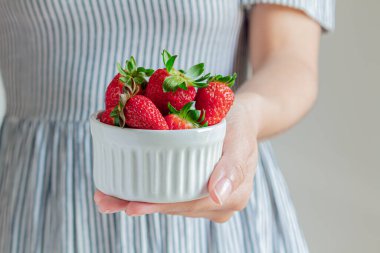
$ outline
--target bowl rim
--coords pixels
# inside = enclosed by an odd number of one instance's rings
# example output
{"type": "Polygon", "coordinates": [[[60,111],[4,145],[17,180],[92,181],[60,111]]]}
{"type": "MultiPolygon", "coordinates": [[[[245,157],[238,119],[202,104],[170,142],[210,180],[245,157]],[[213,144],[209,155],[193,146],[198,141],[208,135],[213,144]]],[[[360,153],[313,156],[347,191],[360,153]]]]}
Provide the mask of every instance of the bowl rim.
{"type": "Polygon", "coordinates": [[[91,122],[96,125],[98,125],[105,128],[118,130],[119,131],[125,131],[139,133],[174,133],[172,134],[179,133],[200,132],[205,132],[212,131],[219,128],[223,128],[226,124],[226,122],[225,118],[220,122],[217,124],[210,126],[199,128],[190,129],[168,130],[161,130],[143,129],[127,128],[123,128],[116,126],[109,125],[104,123],[100,122],[97,117],[99,113],[104,112],[104,110],[99,110],[99,111],[92,113],[90,117],[90,122],[91,122]]]}

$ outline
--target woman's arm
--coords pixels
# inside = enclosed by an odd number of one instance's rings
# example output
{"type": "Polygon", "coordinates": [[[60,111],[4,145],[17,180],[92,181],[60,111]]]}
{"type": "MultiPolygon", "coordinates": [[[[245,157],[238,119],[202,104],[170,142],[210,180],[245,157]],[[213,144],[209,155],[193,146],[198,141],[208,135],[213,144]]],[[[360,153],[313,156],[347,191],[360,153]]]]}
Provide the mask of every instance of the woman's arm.
{"type": "Polygon", "coordinates": [[[309,110],[315,99],[317,91],[317,64],[320,27],[303,13],[287,8],[271,5],[257,5],[250,13],[250,40],[251,62],[253,66],[253,77],[243,85],[236,95],[236,100],[227,118],[227,132],[223,147],[223,153],[210,178],[208,186],[210,197],[188,202],[169,204],[158,204],[123,201],[106,195],[98,191],[95,194],[95,201],[99,207],[100,211],[109,213],[125,210],[128,215],[143,215],[155,212],[193,217],[203,217],[216,222],[223,222],[228,220],[234,212],[243,209],[248,201],[253,188],[253,180],[257,163],[257,140],[280,132],[294,124],[309,110]]]}
{"type": "Polygon", "coordinates": [[[275,5],[258,5],[252,9],[250,16],[250,55],[253,72],[252,78],[244,84],[238,92],[237,98],[239,107],[243,107],[252,121],[256,122],[258,129],[258,135],[260,139],[272,136],[288,128],[297,122],[312,106],[317,96],[318,56],[321,27],[302,12],[275,5]]]}

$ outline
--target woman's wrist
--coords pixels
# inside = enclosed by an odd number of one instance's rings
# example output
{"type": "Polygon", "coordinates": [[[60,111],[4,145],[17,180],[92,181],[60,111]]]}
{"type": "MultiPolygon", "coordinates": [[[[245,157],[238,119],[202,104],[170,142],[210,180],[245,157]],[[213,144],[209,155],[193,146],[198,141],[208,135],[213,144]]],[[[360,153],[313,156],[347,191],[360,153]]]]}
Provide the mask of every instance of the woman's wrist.
{"type": "Polygon", "coordinates": [[[234,121],[236,120],[247,127],[256,138],[257,139],[259,138],[263,127],[264,113],[264,98],[258,94],[252,93],[237,93],[236,95],[234,104],[227,118],[234,121]]]}

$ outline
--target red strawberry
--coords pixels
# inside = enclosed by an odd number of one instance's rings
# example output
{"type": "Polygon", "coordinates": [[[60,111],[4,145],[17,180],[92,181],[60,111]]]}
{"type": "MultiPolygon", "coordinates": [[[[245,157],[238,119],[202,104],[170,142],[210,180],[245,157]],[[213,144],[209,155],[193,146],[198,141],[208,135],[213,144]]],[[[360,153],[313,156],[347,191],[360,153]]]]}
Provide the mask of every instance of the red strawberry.
{"type": "Polygon", "coordinates": [[[147,83],[146,78],[152,75],[153,71],[152,69],[146,69],[142,67],[137,67],[135,59],[131,56],[130,60],[126,61],[126,65],[124,69],[118,63],[117,67],[119,72],[110,83],[107,88],[105,95],[105,101],[106,109],[110,108],[114,108],[119,102],[121,94],[128,93],[137,94],[141,94],[147,83]]]}
{"type": "Polygon", "coordinates": [[[123,89],[124,83],[119,80],[120,76],[120,74],[117,74],[113,79],[108,86],[106,90],[105,97],[105,103],[106,109],[111,109],[117,105],[121,96],[119,95],[123,93],[123,89]]]}
{"type": "Polygon", "coordinates": [[[129,127],[141,129],[164,130],[168,130],[168,126],[164,118],[160,112],[154,104],[150,99],[144,96],[140,95],[136,95],[128,99],[125,105],[124,112],[125,118],[125,122],[129,127]]]}
{"type": "Polygon", "coordinates": [[[210,78],[208,87],[198,89],[198,91],[195,99],[196,103],[195,107],[199,110],[204,110],[205,114],[205,121],[207,121],[210,126],[219,123],[226,115],[230,109],[233,103],[234,99],[234,94],[230,87],[234,84],[236,77],[236,73],[232,76],[226,76],[224,77],[220,75],[210,78]]]}
{"type": "Polygon", "coordinates": [[[157,69],[152,75],[149,80],[148,84],[145,91],[145,96],[146,96],[152,100],[157,107],[162,113],[166,113],[167,107],[167,100],[165,99],[165,95],[163,90],[162,87],[162,83],[164,82],[165,78],[169,76],[169,74],[166,69],[157,69]]]}
{"type": "Polygon", "coordinates": [[[204,81],[208,80],[209,75],[201,76],[204,71],[204,64],[202,63],[193,66],[187,71],[179,70],[179,71],[173,68],[174,63],[177,55],[171,56],[165,49],[162,54],[164,63],[166,68],[156,70],[150,78],[145,91],[145,95],[150,98],[162,113],[162,114],[166,115],[169,111],[167,106],[169,102],[175,109],[179,110],[186,104],[194,100],[196,93],[196,89],[193,87],[204,87],[208,84],[204,81]]]}
{"type": "Polygon", "coordinates": [[[169,115],[165,116],[165,119],[167,123],[170,130],[187,129],[189,129],[203,127],[207,126],[207,122],[202,125],[199,123],[204,121],[204,113],[202,117],[201,116],[201,111],[192,109],[194,102],[188,102],[180,111],[176,110],[169,102],[168,106],[170,113],[169,115]]]}
{"type": "Polygon", "coordinates": [[[116,107],[114,108],[109,108],[107,109],[100,115],[99,120],[103,123],[110,125],[119,126],[119,118],[117,113],[117,109],[116,107]]]}

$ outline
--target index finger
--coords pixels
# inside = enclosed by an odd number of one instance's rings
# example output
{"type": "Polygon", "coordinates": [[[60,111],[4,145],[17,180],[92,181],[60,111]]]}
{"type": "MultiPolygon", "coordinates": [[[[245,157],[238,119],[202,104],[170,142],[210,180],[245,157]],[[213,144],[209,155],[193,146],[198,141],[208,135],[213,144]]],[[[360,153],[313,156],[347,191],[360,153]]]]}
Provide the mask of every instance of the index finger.
{"type": "Polygon", "coordinates": [[[209,211],[218,209],[219,206],[212,201],[209,197],[206,197],[201,199],[186,202],[172,203],[156,203],[134,202],[130,202],[126,209],[126,214],[133,216],[156,213],[179,212],[190,212],[209,211]]]}
{"type": "Polygon", "coordinates": [[[129,203],[129,201],[124,200],[114,197],[105,194],[98,190],[97,189],[94,195],[94,199],[98,208],[100,212],[105,213],[113,213],[125,210],[127,207],[129,203]]]}

